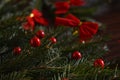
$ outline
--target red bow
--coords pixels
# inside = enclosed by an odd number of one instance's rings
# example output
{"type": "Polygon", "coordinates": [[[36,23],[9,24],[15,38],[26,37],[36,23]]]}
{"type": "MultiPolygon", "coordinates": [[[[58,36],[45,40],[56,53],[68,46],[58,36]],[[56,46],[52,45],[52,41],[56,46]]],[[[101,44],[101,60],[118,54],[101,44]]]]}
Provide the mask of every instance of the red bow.
{"type": "Polygon", "coordinates": [[[31,14],[29,14],[31,15],[26,17],[27,21],[23,26],[24,29],[27,30],[32,29],[33,30],[35,25],[35,21],[36,22],[42,25],[47,26],[48,25],[48,21],[43,17],[42,13],[37,10],[38,9],[33,9],[31,14]]]}
{"type": "Polygon", "coordinates": [[[63,18],[57,17],[56,18],[55,22],[57,26],[61,25],[66,26],[75,27],[79,27],[79,31],[80,39],[83,40],[87,40],[93,37],[93,35],[95,35],[98,29],[98,24],[93,22],[80,22],[80,20],[78,18],[71,14],[69,14],[65,17],[67,18],[63,18]]]}
{"type": "Polygon", "coordinates": [[[55,3],[55,7],[56,9],[55,14],[63,14],[67,13],[70,8],[70,5],[75,6],[82,6],[86,3],[82,0],[70,0],[67,2],[57,2],[55,3]]]}
{"type": "Polygon", "coordinates": [[[93,35],[95,35],[98,29],[98,24],[93,22],[83,22],[79,28],[79,33],[81,40],[87,40],[93,37],[93,35]]]}
{"type": "Polygon", "coordinates": [[[98,24],[93,22],[80,22],[80,20],[78,18],[71,14],[68,14],[66,17],[66,18],[74,20],[77,24],[78,22],[79,31],[80,39],[83,40],[87,40],[93,37],[93,35],[95,35],[98,29],[98,24]]]}
{"type": "Polygon", "coordinates": [[[80,20],[71,14],[68,14],[65,18],[57,17],[56,17],[55,21],[55,25],[58,26],[63,26],[76,27],[79,25],[80,21],[80,20]]]}
{"type": "Polygon", "coordinates": [[[71,14],[69,14],[65,17],[68,19],[70,19],[74,21],[75,23],[76,21],[77,27],[80,23],[80,19],[79,19],[73,15],[71,14]]]}
{"type": "Polygon", "coordinates": [[[65,26],[76,27],[78,24],[74,21],[70,19],[58,17],[56,17],[55,21],[55,25],[58,26],[65,26]]]}
{"type": "Polygon", "coordinates": [[[68,13],[68,11],[70,7],[69,3],[67,2],[57,2],[55,3],[55,7],[56,9],[55,14],[65,14],[67,11],[68,13]]]}

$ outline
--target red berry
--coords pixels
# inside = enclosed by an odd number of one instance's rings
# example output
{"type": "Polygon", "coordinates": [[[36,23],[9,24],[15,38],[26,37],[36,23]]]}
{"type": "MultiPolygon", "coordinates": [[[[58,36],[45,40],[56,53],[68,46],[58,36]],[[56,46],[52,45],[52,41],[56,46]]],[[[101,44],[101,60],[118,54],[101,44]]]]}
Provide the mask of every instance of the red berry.
{"type": "Polygon", "coordinates": [[[37,31],[36,35],[38,36],[36,37],[42,38],[46,35],[45,34],[43,30],[39,30],[40,31],[37,31]]]}
{"type": "Polygon", "coordinates": [[[94,66],[96,67],[100,67],[104,68],[104,61],[101,59],[96,59],[94,62],[94,66]]]}
{"type": "Polygon", "coordinates": [[[50,39],[53,44],[57,42],[56,38],[55,37],[51,37],[50,39]]]}
{"type": "Polygon", "coordinates": [[[73,51],[72,58],[73,59],[77,59],[75,60],[81,59],[82,56],[80,52],[76,51],[74,53],[73,51]]]}
{"type": "Polygon", "coordinates": [[[21,50],[21,48],[19,47],[15,47],[13,50],[14,54],[20,54],[21,50]]]}
{"type": "Polygon", "coordinates": [[[39,38],[35,36],[32,38],[31,37],[30,43],[32,47],[37,47],[41,45],[41,42],[39,38]]]}

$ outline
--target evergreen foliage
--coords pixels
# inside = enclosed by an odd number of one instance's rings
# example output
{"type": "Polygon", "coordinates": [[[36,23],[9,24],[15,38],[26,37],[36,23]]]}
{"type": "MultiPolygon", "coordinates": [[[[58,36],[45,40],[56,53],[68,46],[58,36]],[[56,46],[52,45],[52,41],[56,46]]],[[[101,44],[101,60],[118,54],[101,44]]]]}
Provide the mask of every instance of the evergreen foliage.
{"type": "MultiPolygon", "coordinates": [[[[43,15],[48,15],[47,11],[43,10],[42,6],[42,0],[30,0],[32,1],[26,0],[1,0],[0,3],[0,80],[63,80],[63,78],[67,78],[70,80],[120,80],[120,72],[117,68],[117,64],[115,68],[116,69],[110,69],[109,66],[110,61],[109,63],[103,56],[106,52],[107,53],[108,49],[104,48],[106,47],[106,42],[108,38],[106,35],[103,35],[102,32],[105,28],[103,24],[99,23],[99,29],[96,35],[89,41],[84,42],[80,42],[79,35],[80,34],[74,34],[74,32],[78,30],[77,28],[73,28],[62,26],[56,27],[52,24],[48,27],[39,25],[39,24],[35,25],[35,30],[31,31],[28,31],[24,30],[22,25],[25,21],[26,16],[30,14],[32,9],[36,8],[43,11],[45,14],[43,15]],[[45,37],[41,39],[41,45],[38,47],[32,47],[30,44],[30,40],[36,33],[39,29],[44,30],[45,34],[45,37]],[[94,67],[93,63],[95,62],[93,61],[99,58],[102,58],[105,62],[105,68],[94,67]],[[78,51],[82,54],[82,58],[80,60],[76,60],[72,59],[72,56],[71,56],[74,51],[78,51]],[[17,46],[20,46],[22,50],[20,54],[19,55],[15,55],[13,51],[13,48],[17,46]],[[50,43],[50,39],[53,35],[57,40],[58,41],[54,44],[50,43]]],[[[83,21],[96,21],[92,19],[92,15],[97,8],[98,7],[88,7],[84,6],[86,7],[71,7],[70,12],[74,14],[83,21]]],[[[56,15],[52,15],[51,17],[46,16],[50,19],[49,20],[53,19],[56,15]]],[[[52,14],[54,10],[55,9],[53,7],[50,8],[53,8],[51,12],[49,13],[52,14]]],[[[51,0],[51,4],[54,0],[53,1],[51,0]]]]}

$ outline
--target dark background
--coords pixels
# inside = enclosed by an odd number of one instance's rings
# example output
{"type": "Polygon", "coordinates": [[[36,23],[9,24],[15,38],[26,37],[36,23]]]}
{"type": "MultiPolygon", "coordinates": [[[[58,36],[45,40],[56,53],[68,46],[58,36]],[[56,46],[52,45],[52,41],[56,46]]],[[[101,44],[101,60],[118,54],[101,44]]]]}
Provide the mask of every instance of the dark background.
{"type": "MultiPolygon", "coordinates": [[[[101,7],[101,11],[100,14],[98,14],[100,13],[96,14],[95,19],[103,23],[107,26],[107,28],[104,34],[107,35],[109,35],[111,39],[107,42],[108,47],[110,51],[109,53],[105,54],[105,58],[107,58],[109,60],[116,60],[118,64],[119,62],[120,64],[120,40],[119,42],[120,38],[120,0],[111,0],[110,3],[107,4],[107,6],[101,7]]],[[[99,9],[98,13],[100,11],[99,9]]]]}

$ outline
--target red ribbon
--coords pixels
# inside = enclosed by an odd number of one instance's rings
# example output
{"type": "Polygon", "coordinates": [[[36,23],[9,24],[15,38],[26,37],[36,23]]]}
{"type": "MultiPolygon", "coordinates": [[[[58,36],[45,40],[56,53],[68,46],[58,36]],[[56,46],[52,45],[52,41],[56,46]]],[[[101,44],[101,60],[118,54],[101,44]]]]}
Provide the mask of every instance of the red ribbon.
{"type": "Polygon", "coordinates": [[[58,17],[56,17],[55,21],[55,25],[58,26],[65,26],[76,27],[78,24],[74,21],[70,19],[58,17]]]}
{"type": "Polygon", "coordinates": [[[80,20],[78,18],[71,14],[68,14],[68,16],[66,16],[66,18],[74,20],[77,24],[78,22],[79,31],[79,35],[81,40],[87,40],[93,37],[93,35],[95,35],[98,29],[98,24],[94,22],[80,22],[80,20]]]}
{"type": "Polygon", "coordinates": [[[32,11],[32,15],[33,13],[35,17],[39,17],[43,16],[42,13],[37,10],[38,9],[33,9],[32,11]]]}
{"type": "Polygon", "coordinates": [[[55,22],[57,26],[61,26],[60,25],[64,26],[75,27],[79,27],[79,35],[81,40],[87,40],[93,37],[93,35],[95,35],[98,29],[98,24],[94,22],[80,22],[80,20],[78,18],[71,14],[69,14],[64,18],[56,17],[56,22],[55,22]]]}
{"type": "Polygon", "coordinates": [[[82,40],[87,40],[93,37],[93,35],[95,35],[98,29],[98,24],[93,22],[83,22],[79,28],[79,33],[81,41],[82,40]]]}
{"type": "Polygon", "coordinates": [[[31,14],[29,14],[31,15],[26,17],[27,21],[23,26],[24,29],[27,30],[32,29],[33,30],[35,25],[35,21],[36,22],[42,25],[47,26],[48,25],[48,21],[43,17],[42,13],[37,10],[38,9],[33,9],[31,14]]]}
{"type": "Polygon", "coordinates": [[[67,11],[68,13],[68,11],[70,7],[69,3],[67,2],[57,2],[55,3],[55,7],[56,9],[55,14],[65,14],[67,11]]]}
{"type": "Polygon", "coordinates": [[[74,23],[75,21],[77,25],[76,25],[77,27],[79,23],[80,25],[80,19],[79,19],[73,15],[71,14],[69,14],[65,17],[68,19],[70,19],[74,21],[74,23]]]}
{"type": "Polygon", "coordinates": [[[55,3],[55,7],[56,9],[55,14],[63,14],[67,13],[70,8],[70,6],[81,6],[85,5],[85,1],[81,0],[70,0],[67,2],[57,2],[55,3]]]}

